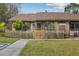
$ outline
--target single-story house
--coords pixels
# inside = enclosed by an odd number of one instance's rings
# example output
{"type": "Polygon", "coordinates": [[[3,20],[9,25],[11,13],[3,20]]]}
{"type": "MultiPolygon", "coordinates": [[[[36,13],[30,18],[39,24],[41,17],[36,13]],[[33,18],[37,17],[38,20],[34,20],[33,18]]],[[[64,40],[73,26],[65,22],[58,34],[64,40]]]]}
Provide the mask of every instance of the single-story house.
{"type": "MultiPolygon", "coordinates": [[[[36,33],[35,35],[37,36],[35,37],[42,36],[45,34],[47,33],[45,32],[50,32],[51,35],[51,39],[53,36],[53,34],[51,34],[52,32],[55,33],[64,33],[68,36],[65,37],[73,36],[76,37],[74,36],[79,36],[79,14],[66,13],[58,12],[37,12],[39,13],[27,14],[18,14],[10,19],[9,21],[13,23],[14,22],[15,22],[17,18],[20,18],[24,23],[28,23],[29,25],[27,29],[25,30],[28,31],[32,31],[36,33]]],[[[57,35],[59,36],[61,34],[57,35]]],[[[62,34],[61,36],[63,37],[62,34]]],[[[12,30],[14,30],[13,28],[12,30]]]]}

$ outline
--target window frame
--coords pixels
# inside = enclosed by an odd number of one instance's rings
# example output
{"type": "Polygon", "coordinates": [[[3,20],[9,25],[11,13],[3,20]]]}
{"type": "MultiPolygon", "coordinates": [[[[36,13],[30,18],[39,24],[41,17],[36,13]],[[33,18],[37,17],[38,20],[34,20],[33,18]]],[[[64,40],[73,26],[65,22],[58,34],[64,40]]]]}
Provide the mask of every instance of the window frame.
{"type": "Polygon", "coordinates": [[[45,22],[43,26],[44,28],[42,29],[46,30],[51,31],[55,30],[55,27],[54,22],[45,22]],[[49,27],[49,25],[50,25],[50,26],[49,27]],[[52,27],[52,25],[53,25],[53,26],[52,27]]]}
{"type": "Polygon", "coordinates": [[[74,22],[70,22],[70,29],[73,30],[79,30],[79,22],[77,21],[72,21],[74,22]]]}

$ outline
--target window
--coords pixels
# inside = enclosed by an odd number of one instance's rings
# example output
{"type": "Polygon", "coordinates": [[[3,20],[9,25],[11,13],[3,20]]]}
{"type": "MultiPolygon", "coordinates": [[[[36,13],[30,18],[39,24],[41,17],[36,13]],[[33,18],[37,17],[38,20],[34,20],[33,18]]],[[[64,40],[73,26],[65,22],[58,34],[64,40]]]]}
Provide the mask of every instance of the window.
{"type": "Polygon", "coordinates": [[[37,29],[40,30],[41,30],[42,24],[43,23],[39,22],[37,24],[37,29]]]}
{"type": "Polygon", "coordinates": [[[54,22],[45,22],[44,25],[44,29],[47,30],[54,30],[55,29],[54,26],[54,22]]]}
{"type": "Polygon", "coordinates": [[[24,23],[24,25],[22,29],[23,31],[30,30],[31,23],[24,23]]]}
{"type": "Polygon", "coordinates": [[[70,22],[70,29],[73,30],[79,30],[79,22],[70,22]]]}
{"type": "Polygon", "coordinates": [[[70,23],[70,29],[74,29],[74,24],[72,23],[70,23]]]}

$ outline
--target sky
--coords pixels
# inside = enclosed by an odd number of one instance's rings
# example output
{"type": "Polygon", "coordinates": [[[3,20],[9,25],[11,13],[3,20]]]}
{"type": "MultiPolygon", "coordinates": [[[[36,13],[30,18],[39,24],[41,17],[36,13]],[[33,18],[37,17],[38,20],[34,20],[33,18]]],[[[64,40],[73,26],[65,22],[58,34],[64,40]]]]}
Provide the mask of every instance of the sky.
{"type": "Polygon", "coordinates": [[[67,4],[68,6],[68,3],[21,3],[20,6],[21,6],[19,14],[20,13],[21,13],[25,14],[30,13],[43,12],[46,10],[49,12],[64,12],[64,8],[67,4]]]}

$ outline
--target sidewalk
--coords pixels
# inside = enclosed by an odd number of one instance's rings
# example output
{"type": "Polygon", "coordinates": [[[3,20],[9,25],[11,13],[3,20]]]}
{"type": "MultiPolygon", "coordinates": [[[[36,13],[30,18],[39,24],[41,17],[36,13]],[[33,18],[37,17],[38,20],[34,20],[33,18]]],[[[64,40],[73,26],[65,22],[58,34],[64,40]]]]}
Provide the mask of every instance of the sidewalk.
{"type": "Polygon", "coordinates": [[[25,45],[27,44],[28,40],[29,39],[21,39],[17,41],[6,48],[0,51],[0,56],[17,56],[25,45]]]}

